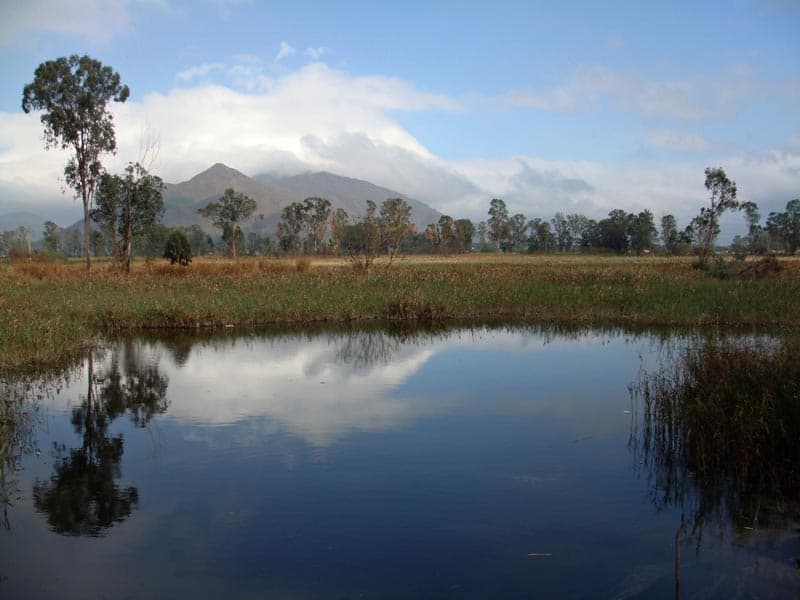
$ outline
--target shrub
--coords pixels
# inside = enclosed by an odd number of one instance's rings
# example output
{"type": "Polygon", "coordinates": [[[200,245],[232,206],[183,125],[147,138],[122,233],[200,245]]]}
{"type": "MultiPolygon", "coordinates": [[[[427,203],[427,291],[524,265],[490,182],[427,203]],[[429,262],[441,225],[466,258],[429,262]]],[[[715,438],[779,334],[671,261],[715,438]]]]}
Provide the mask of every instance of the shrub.
{"type": "Polygon", "coordinates": [[[191,246],[185,234],[179,230],[172,230],[167,239],[165,245],[163,257],[169,260],[171,264],[179,263],[182,266],[186,267],[191,263],[192,257],[192,253],[191,246]]]}

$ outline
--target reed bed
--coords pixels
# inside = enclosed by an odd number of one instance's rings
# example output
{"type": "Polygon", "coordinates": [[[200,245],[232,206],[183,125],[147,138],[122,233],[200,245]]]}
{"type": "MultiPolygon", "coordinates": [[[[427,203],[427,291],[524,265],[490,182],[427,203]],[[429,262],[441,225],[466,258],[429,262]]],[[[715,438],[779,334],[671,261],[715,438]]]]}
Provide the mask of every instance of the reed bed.
{"type": "Polygon", "coordinates": [[[644,408],[642,429],[633,439],[640,460],[649,470],[653,496],[659,506],[676,505],[688,510],[693,531],[699,531],[706,522],[729,518],[745,527],[766,526],[771,517],[779,517],[797,509],[800,473],[800,342],[794,337],[768,340],[755,338],[730,340],[724,338],[701,341],[683,351],[673,367],[643,376],[632,390],[644,408]]]}
{"type": "Polygon", "coordinates": [[[782,260],[782,269],[758,281],[736,279],[716,280],[693,268],[691,260],[648,258],[470,256],[456,259],[416,257],[386,267],[377,261],[369,274],[360,274],[337,259],[196,259],[189,268],[168,265],[165,261],[135,262],[132,274],[123,275],[102,264],[89,276],[78,263],[23,263],[0,266],[0,370],[51,362],[109,332],[155,328],[201,328],[321,322],[495,320],[524,323],[563,323],[677,326],[750,326],[796,330],[800,311],[800,261],[782,260]]]}

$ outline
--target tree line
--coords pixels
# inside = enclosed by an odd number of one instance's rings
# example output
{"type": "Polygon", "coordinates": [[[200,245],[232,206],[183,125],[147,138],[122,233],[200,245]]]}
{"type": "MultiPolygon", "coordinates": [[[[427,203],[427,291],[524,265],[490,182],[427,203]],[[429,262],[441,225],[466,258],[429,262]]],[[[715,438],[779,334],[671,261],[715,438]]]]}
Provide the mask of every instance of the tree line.
{"type": "MultiPolygon", "coordinates": [[[[111,102],[126,102],[130,92],[115,71],[90,57],[73,55],[40,64],[31,83],[23,88],[22,111],[40,110],[46,148],[56,147],[73,151],[64,170],[65,180],[84,204],[83,241],[75,227],[64,231],[51,221],[45,223],[43,247],[50,252],[72,256],[83,254],[91,271],[91,255],[107,255],[128,272],[133,254],[159,255],[187,265],[192,255],[203,254],[224,248],[227,255],[281,253],[346,255],[357,265],[367,269],[376,256],[386,254],[391,262],[400,251],[448,254],[476,251],[537,252],[603,251],[641,254],[655,249],[660,235],[662,248],[669,254],[697,253],[703,263],[713,254],[721,215],[727,210],[741,210],[749,227],[745,236],[738,236],[733,245],[736,254],[757,254],[781,248],[786,254],[794,254],[800,245],[800,199],[790,200],[784,212],[770,213],[763,227],[756,203],[737,201],[736,186],[720,167],[705,170],[710,203],[680,231],[674,215],[662,215],[659,230],[649,209],[633,214],[617,208],[598,221],[579,214],[556,213],[550,220],[511,214],[502,198],[491,199],[487,220],[478,223],[445,215],[419,232],[410,222],[411,207],[401,198],[388,198],[379,206],[368,200],[362,216],[354,220],[342,208],[333,208],[329,200],[315,196],[286,206],[282,211],[275,241],[253,230],[245,236],[242,226],[256,211],[255,201],[232,189],[198,211],[222,233],[218,244],[198,226],[170,230],[159,223],[164,212],[162,179],[149,173],[142,161],[130,162],[122,174],[110,174],[102,167],[101,155],[116,152],[113,118],[106,106],[111,102]]],[[[31,234],[26,228],[20,228],[0,234],[0,255],[17,252],[31,256],[31,234]]]]}

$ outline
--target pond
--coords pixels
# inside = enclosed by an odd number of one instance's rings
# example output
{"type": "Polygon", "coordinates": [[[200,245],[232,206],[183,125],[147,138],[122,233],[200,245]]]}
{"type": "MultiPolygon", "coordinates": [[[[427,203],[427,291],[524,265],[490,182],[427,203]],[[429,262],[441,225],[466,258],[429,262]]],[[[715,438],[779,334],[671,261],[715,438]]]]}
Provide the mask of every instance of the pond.
{"type": "Polygon", "coordinates": [[[2,479],[5,527],[0,532],[0,595],[4,598],[473,598],[798,597],[800,588],[797,486],[778,496],[760,491],[737,503],[726,485],[704,486],[693,466],[683,467],[661,412],[647,409],[641,395],[643,376],[674,367],[684,349],[702,341],[703,334],[475,327],[436,332],[407,333],[368,329],[340,332],[260,333],[120,339],[81,358],[65,372],[5,385],[10,404],[4,417],[2,479]]]}

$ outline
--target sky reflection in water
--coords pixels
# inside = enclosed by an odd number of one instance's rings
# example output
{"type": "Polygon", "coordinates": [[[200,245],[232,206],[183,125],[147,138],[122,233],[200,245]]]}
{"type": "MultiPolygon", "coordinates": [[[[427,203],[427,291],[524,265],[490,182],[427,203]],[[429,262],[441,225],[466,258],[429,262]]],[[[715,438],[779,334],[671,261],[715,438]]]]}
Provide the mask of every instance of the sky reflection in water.
{"type": "MultiPolygon", "coordinates": [[[[623,597],[675,595],[674,536],[681,520],[677,507],[655,510],[628,443],[636,413],[628,388],[642,369],[653,369],[686,339],[599,332],[559,335],[533,331],[480,328],[404,338],[375,330],[341,334],[295,335],[118,342],[92,361],[92,403],[88,403],[88,362],[62,391],[43,403],[36,434],[42,454],[25,457],[20,500],[10,511],[11,531],[0,534],[0,595],[11,597],[76,597],[116,595],[135,597],[388,597],[623,597]],[[97,486],[134,495],[135,503],[89,538],[54,526],[53,511],[34,498],[33,489],[57,489],[58,466],[71,451],[105,477],[97,486]],[[121,455],[102,458],[104,440],[125,444],[121,455]],[[94,427],[96,439],[86,437],[86,407],[103,425],[94,427]]],[[[684,544],[680,573],[684,597],[769,591],[774,597],[794,597],[799,579],[791,561],[799,545],[791,530],[747,537],[726,526],[684,544]]],[[[84,514],[71,505],[59,513],[74,520],[84,514]]],[[[77,502],[72,487],[66,501],[77,502]]]]}

